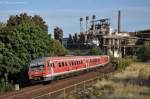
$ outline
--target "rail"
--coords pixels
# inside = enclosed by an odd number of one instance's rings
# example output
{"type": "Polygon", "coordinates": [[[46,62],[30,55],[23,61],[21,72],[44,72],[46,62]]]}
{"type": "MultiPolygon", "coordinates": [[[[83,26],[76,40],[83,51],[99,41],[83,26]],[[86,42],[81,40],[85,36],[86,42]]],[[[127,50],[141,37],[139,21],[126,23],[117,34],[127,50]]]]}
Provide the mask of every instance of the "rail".
{"type": "Polygon", "coordinates": [[[65,87],[61,89],[51,92],[49,92],[49,93],[34,97],[31,99],[61,99],[59,98],[64,99],[66,98],[66,97],[72,93],[76,92],[77,91],[84,90],[88,87],[94,84],[96,81],[101,79],[105,77],[108,77],[108,74],[104,74],[100,76],[97,76],[97,77],[87,80],[74,84],[67,87],[65,87]]]}

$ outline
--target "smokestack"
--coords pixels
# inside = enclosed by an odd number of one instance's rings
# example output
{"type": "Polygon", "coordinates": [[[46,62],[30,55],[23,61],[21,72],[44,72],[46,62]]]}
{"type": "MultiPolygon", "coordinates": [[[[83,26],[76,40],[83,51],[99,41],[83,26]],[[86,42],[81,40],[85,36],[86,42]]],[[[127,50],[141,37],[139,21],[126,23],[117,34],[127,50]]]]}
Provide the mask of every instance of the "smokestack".
{"type": "Polygon", "coordinates": [[[121,11],[119,9],[118,14],[118,33],[120,33],[120,30],[121,26],[120,28],[121,22],[121,11]]]}

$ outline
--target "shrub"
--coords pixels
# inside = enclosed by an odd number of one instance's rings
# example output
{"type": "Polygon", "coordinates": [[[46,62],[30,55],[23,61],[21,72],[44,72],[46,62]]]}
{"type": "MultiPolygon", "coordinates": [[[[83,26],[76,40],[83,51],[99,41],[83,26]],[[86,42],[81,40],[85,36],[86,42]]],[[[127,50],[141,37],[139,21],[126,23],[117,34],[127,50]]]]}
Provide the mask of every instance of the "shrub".
{"type": "Polygon", "coordinates": [[[144,46],[146,45],[143,46],[138,49],[137,48],[136,54],[139,61],[146,62],[150,62],[150,45],[144,46]]]}
{"type": "Polygon", "coordinates": [[[89,54],[92,55],[100,55],[101,53],[101,51],[99,47],[94,47],[90,50],[89,54]]]}
{"type": "Polygon", "coordinates": [[[131,64],[131,60],[129,59],[119,59],[118,62],[117,66],[118,70],[123,70],[128,66],[131,64]]]}
{"type": "Polygon", "coordinates": [[[15,89],[13,85],[7,82],[3,82],[5,81],[3,79],[0,84],[0,92],[4,92],[13,91],[15,89]]]}
{"type": "Polygon", "coordinates": [[[81,51],[78,49],[79,50],[75,50],[74,55],[78,56],[81,55],[81,51]]]}

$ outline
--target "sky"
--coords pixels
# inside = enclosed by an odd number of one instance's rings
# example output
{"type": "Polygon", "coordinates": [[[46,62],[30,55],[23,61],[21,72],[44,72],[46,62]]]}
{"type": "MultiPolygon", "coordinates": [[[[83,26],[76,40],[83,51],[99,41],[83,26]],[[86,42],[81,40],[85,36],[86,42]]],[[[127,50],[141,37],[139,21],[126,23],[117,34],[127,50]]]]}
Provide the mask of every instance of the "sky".
{"type": "Polygon", "coordinates": [[[0,0],[0,21],[6,23],[10,15],[14,15],[19,14],[25,12],[29,15],[40,15],[45,20],[48,27],[49,33],[51,33],[53,37],[53,29],[57,26],[63,29],[64,33],[64,37],[68,37],[69,34],[73,34],[80,31],[80,26],[79,21],[80,17],[83,17],[85,23],[85,16],[89,16],[91,20],[92,15],[96,15],[96,19],[106,18],[110,18],[111,24],[111,26],[113,30],[117,29],[117,16],[118,10],[121,10],[121,31],[126,31],[130,32],[131,31],[135,31],[143,29],[150,29],[150,0],[0,0]]]}

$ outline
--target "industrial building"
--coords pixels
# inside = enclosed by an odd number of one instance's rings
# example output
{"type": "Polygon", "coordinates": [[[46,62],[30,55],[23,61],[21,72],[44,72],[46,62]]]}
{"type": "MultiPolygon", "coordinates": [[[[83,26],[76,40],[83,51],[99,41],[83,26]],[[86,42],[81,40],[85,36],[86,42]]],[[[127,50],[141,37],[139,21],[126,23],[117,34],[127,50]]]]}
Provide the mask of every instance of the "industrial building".
{"type": "MultiPolygon", "coordinates": [[[[104,54],[109,54],[114,56],[115,57],[124,57],[128,55],[133,55],[135,50],[137,47],[137,42],[140,41],[141,41],[141,37],[143,34],[138,33],[138,34],[135,32],[125,32],[121,31],[121,11],[118,11],[118,18],[117,22],[118,24],[117,31],[113,32],[112,31],[111,27],[110,20],[109,18],[105,18],[101,19],[95,17],[97,16],[93,15],[91,20],[89,20],[89,16],[85,17],[86,28],[84,32],[83,20],[85,19],[81,18],[80,19],[80,33],[76,33],[72,36],[70,35],[67,41],[67,45],[65,42],[65,46],[67,46],[67,48],[88,48],[92,46],[99,46],[104,54]]],[[[143,36],[144,41],[148,43],[149,44],[150,39],[148,38],[144,38],[143,36]]],[[[66,43],[66,38],[65,41],[66,43]]]]}

